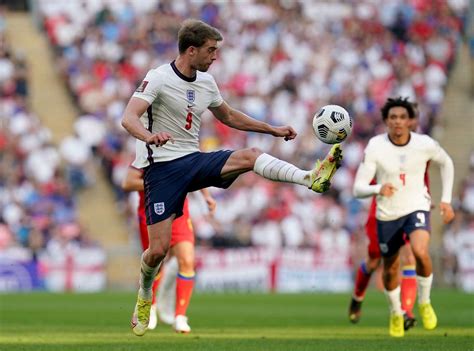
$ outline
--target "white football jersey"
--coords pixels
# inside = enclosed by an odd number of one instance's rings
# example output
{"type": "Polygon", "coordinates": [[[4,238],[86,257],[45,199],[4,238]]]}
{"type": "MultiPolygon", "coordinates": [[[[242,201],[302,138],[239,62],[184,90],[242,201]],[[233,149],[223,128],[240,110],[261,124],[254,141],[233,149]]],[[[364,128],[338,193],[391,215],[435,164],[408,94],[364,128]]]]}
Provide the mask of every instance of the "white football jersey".
{"type": "Polygon", "coordinates": [[[377,209],[376,218],[382,220],[393,220],[419,210],[430,211],[431,205],[431,198],[425,183],[424,177],[428,162],[432,161],[441,165],[441,172],[443,184],[443,192],[441,201],[450,203],[452,190],[454,169],[450,158],[441,146],[429,136],[412,132],[408,143],[402,147],[392,143],[387,134],[378,135],[370,139],[366,148],[363,162],[359,167],[354,185],[354,195],[358,197],[377,195],[377,209]],[[390,183],[397,188],[393,196],[389,197],[379,195],[382,184],[390,183]],[[377,185],[369,185],[374,176],[377,181],[377,185]]]}
{"type": "Polygon", "coordinates": [[[136,144],[136,156],[133,166],[139,168],[143,168],[155,162],[169,161],[200,150],[199,145],[199,134],[202,113],[209,107],[219,107],[223,101],[214,78],[208,73],[196,71],[196,77],[190,78],[185,76],[180,73],[173,62],[149,71],[144,79],[133,95],[146,101],[150,104],[148,110],[139,118],[145,127],[153,133],[162,132],[167,132],[175,139],[173,144],[170,140],[163,146],[148,145],[144,142],[137,139],[136,144]]]}

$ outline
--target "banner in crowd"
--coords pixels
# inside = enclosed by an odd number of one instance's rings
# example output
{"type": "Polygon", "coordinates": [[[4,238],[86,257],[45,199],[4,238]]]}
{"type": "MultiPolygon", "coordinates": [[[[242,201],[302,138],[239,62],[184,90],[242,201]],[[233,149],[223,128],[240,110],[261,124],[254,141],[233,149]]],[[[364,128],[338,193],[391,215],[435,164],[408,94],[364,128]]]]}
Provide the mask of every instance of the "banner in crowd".
{"type": "Polygon", "coordinates": [[[240,291],[311,292],[315,291],[346,292],[350,290],[352,285],[352,268],[349,263],[349,258],[344,255],[326,255],[313,249],[275,249],[240,248],[223,250],[209,249],[197,249],[197,266],[196,289],[202,291],[240,291]]]}
{"type": "Polygon", "coordinates": [[[47,250],[42,251],[35,260],[30,251],[23,248],[15,248],[0,253],[0,292],[10,292],[39,290],[44,289],[57,292],[66,291],[89,292],[100,291],[106,288],[106,257],[103,250],[95,247],[89,248],[76,248],[51,252],[47,250]]]}
{"type": "Polygon", "coordinates": [[[0,292],[30,291],[35,289],[39,289],[42,287],[42,283],[37,271],[37,264],[34,260],[10,259],[0,258],[0,292]]]}
{"type": "Polygon", "coordinates": [[[103,249],[96,247],[88,248],[74,248],[52,253],[48,251],[44,251],[39,257],[39,271],[47,290],[58,292],[63,291],[92,292],[104,290],[106,286],[106,256],[103,249]]]}

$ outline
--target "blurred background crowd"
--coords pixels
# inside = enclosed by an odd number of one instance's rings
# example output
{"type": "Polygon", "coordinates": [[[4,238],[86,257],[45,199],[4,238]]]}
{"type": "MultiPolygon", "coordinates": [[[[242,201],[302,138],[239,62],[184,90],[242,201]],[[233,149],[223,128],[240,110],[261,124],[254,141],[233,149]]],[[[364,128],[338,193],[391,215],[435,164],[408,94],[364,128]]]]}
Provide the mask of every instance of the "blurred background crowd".
{"type": "MultiPolygon", "coordinates": [[[[45,248],[68,245],[95,245],[77,220],[74,195],[83,188],[95,184],[91,163],[99,161],[115,194],[118,211],[128,218],[131,235],[137,247],[136,194],[125,194],[119,186],[134,155],[134,141],[120,125],[122,113],[128,100],[149,69],[171,61],[177,56],[176,37],[181,20],[190,17],[202,19],[222,31],[224,41],[217,60],[210,68],[226,102],[255,118],[276,125],[291,124],[299,134],[295,141],[287,143],[269,136],[232,130],[207,114],[203,118],[201,134],[202,150],[233,149],[256,146],[303,169],[311,169],[316,159],[324,157],[329,147],[317,141],[311,127],[312,117],[319,107],[329,103],[345,106],[354,120],[354,132],[344,145],[344,166],[336,173],[331,190],[321,197],[301,187],[268,181],[251,173],[244,175],[228,190],[211,189],[218,204],[216,215],[210,219],[200,195],[191,194],[191,212],[198,244],[209,247],[310,247],[320,252],[351,257],[354,250],[365,250],[363,227],[368,203],[352,198],[352,183],[366,143],[373,135],[384,131],[379,111],[387,96],[407,96],[419,106],[419,133],[431,133],[442,127],[441,107],[444,100],[445,90],[465,26],[467,1],[389,0],[382,6],[376,1],[313,2],[309,1],[246,1],[243,7],[238,2],[131,0],[99,1],[69,1],[41,0],[39,4],[40,23],[55,55],[55,64],[80,112],[74,126],[75,133],[55,147],[50,141],[50,134],[28,107],[28,63],[4,35],[4,19],[0,15],[0,221],[0,249],[17,245],[29,248],[33,253],[45,248]]],[[[469,174],[455,194],[456,219],[444,236],[444,259],[447,281],[454,283],[458,263],[457,252],[462,245],[474,245],[474,156],[472,152],[469,174]]]]}

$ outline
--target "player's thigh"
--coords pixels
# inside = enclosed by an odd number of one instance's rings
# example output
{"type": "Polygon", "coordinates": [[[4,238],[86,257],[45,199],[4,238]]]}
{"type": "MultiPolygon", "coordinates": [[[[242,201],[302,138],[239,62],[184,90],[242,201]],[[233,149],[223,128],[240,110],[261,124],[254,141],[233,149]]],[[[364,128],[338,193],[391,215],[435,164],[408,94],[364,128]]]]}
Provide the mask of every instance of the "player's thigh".
{"type": "Polygon", "coordinates": [[[411,247],[411,244],[408,240],[400,249],[400,256],[401,264],[405,266],[414,266],[416,265],[416,261],[411,247]]]}
{"type": "Polygon", "coordinates": [[[167,252],[169,248],[171,239],[171,230],[172,224],[175,216],[174,214],[162,221],[157,222],[148,226],[149,245],[149,249],[152,253],[156,253],[167,252]]]}
{"type": "Polygon", "coordinates": [[[256,160],[263,152],[257,148],[248,148],[234,151],[231,155],[227,160],[224,166],[221,171],[221,175],[224,179],[236,177],[237,176],[253,169],[256,160]]]}
{"type": "Polygon", "coordinates": [[[387,256],[383,257],[383,264],[384,272],[390,274],[394,275],[398,274],[400,263],[400,257],[399,252],[397,252],[391,256],[387,256]]]}
{"type": "Polygon", "coordinates": [[[172,254],[176,257],[178,261],[179,271],[183,273],[190,273],[194,271],[195,253],[194,247],[194,243],[187,241],[181,241],[172,247],[172,254]]]}
{"type": "Polygon", "coordinates": [[[430,234],[427,230],[421,229],[417,229],[410,233],[410,242],[413,253],[415,257],[420,257],[425,256],[429,254],[429,250],[430,234]]]}
{"type": "Polygon", "coordinates": [[[404,243],[403,238],[403,225],[406,219],[402,217],[402,218],[394,220],[386,221],[377,220],[377,233],[380,251],[383,257],[390,257],[398,253],[400,248],[404,243]]]}

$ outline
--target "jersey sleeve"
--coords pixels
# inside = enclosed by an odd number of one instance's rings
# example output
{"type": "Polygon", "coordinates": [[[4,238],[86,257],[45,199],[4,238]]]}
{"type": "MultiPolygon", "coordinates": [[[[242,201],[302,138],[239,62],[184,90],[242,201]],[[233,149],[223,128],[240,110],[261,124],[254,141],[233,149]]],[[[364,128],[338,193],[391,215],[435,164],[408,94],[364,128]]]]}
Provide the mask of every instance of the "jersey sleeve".
{"type": "Polygon", "coordinates": [[[360,198],[367,197],[379,194],[382,186],[381,184],[373,184],[373,179],[376,173],[376,155],[374,151],[373,141],[370,141],[366,148],[364,152],[364,158],[357,171],[354,184],[353,192],[354,196],[360,198]]]}
{"type": "Polygon", "coordinates": [[[223,102],[223,99],[220,93],[218,86],[213,77],[212,77],[211,81],[212,87],[212,99],[210,105],[209,103],[209,107],[216,107],[220,106],[223,102]]]}
{"type": "Polygon", "coordinates": [[[138,88],[135,91],[132,97],[137,97],[142,99],[146,101],[150,104],[152,104],[154,100],[158,98],[161,88],[162,90],[163,80],[158,73],[154,70],[150,70],[145,77],[138,88]]]}

